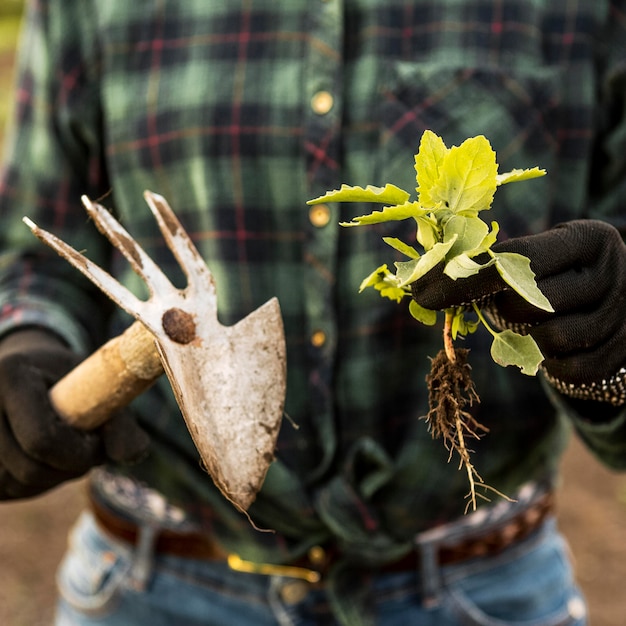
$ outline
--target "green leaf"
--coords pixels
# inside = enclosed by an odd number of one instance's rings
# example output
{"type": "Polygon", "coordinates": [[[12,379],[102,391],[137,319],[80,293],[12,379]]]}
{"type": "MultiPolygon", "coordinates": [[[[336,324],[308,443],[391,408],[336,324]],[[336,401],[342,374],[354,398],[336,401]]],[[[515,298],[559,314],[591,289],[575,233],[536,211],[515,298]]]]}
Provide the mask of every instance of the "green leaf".
{"type": "Polygon", "coordinates": [[[409,245],[397,238],[387,237],[383,237],[383,241],[396,250],[408,257],[414,259],[420,258],[420,254],[413,247],[409,245]]]}
{"type": "Polygon", "coordinates": [[[394,274],[389,271],[386,264],[379,267],[362,281],[358,291],[361,292],[368,287],[374,287],[380,294],[383,297],[399,302],[408,295],[407,290],[398,285],[398,280],[394,274]]]}
{"type": "Polygon", "coordinates": [[[444,235],[443,240],[447,241],[456,235],[457,239],[455,244],[450,250],[447,256],[451,259],[456,256],[473,250],[479,246],[483,242],[489,231],[488,225],[478,217],[469,217],[462,215],[454,215],[444,224],[444,235]]]}
{"type": "Polygon", "coordinates": [[[487,252],[496,242],[499,231],[499,226],[497,222],[493,221],[491,223],[491,231],[487,234],[483,240],[475,250],[470,252],[470,256],[475,256],[483,252],[487,252]]]}
{"type": "Polygon", "coordinates": [[[457,310],[454,315],[452,319],[451,330],[452,339],[456,341],[459,330],[462,324],[463,318],[463,312],[457,310]]]}
{"type": "Polygon", "coordinates": [[[418,199],[423,206],[434,207],[440,201],[434,199],[429,192],[440,178],[440,169],[443,163],[445,157],[449,151],[442,139],[430,130],[426,130],[422,136],[419,147],[418,152],[415,156],[414,166],[416,173],[418,199]]]}
{"type": "Polygon", "coordinates": [[[454,280],[461,278],[467,278],[477,273],[482,269],[490,265],[495,261],[491,260],[483,265],[480,264],[474,261],[466,254],[461,254],[456,256],[446,263],[444,270],[444,274],[454,280]]]}
{"type": "Polygon", "coordinates": [[[395,263],[397,270],[396,275],[400,287],[410,284],[419,278],[424,275],[444,259],[448,251],[456,240],[456,236],[448,242],[435,244],[432,249],[428,251],[418,259],[406,262],[399,262],[395,263]]]}
{"type": "Polygon", "coordinates": [[[387,264],[383,264],[376,269],[367,276],[361,283],[359,288],[359,292],[362,292],[365,288],[374,286],[389,276],[396,278],[389,270],[387,264]]]}
{"type": "MultiPolygon", "coordinates": [[[[481,135],[464,141],[459,147],[452,147],[445,155],[439,165],[437,179],[433,181],[427,197],[433,205],[440,202],[454,213],[464,213],[470,215],[475,215],[481,210],[490,209],[497,186],[496,182],[497,170],[496,155],[485,136],[481,135]]],[[[420,192],[418,199],[423,206],[428,205],[423,195],[424,190],[420,179],[420,192]]]]}
{"type": "Polygon", "coordinates": [[[405,202],[407,203],[386,207],[379,211],[374,211],[371,213],[353,218],[351,222],[342,222],[341,226],[356,226],[380,223],[391,221],[398,221],[410,218],[415,218],[425,214],[426,210],[421,207],[417,202],[405,202]]]}
{"type": "Polygon", "coordinates": [[[440,230],[436,218],[430,215],[425,216],[419,216],[415,218],[417,223],[417,239],[418,241],[426,251],[430,250],[434,245],[440,241],[440,230]]]}
{"type": "Polygon", "coordinates": [[[395,283],[391,284],[386,282],[382,282],[375,285],[375,289],[379,291],[381,296],[388,299],[393,300],[399,303],[409,294],[403,289],[398,287],[395,283]]]}
{"type": "Polygon", "coordinates": [[[552,305],[539,289],[535,281],[535,275],[530,268],[530,260],[522,255],[515,253],[498,253],[490,252],[495,261],[496,267],[503,280],[528,302],[541,309],[550,312],[554,312],[552,305]]]}
{"type": "Polygon", "coordinates": [[[497,175],[496,182],[498,186],[504,184],[511,182],[515,182],[527,180],[540,177],[546,175],[546,171],[537,167],[529,169],[514,169],[509,172],[497,175]]]}
{"type": "Polygon", "coordinates": [[[453,340],[455,340],[458,335],[465,336],[476,331],[480,324],[480,321],[467,321],[465,317],[465,312],[463,308],[459,307],[455,312],[452,322],[452,326],[451,331],[453,340]]]}
{"type": "Polygon", "coordinates": [[[357,186],[351,186],[343,184],[339,190],[329,191],[324,195],[308,201],[307,204],[311,205],[326,202],[372,202],[393,205],[400,205],[406,203],[410,197],[409,193],[392,184],[386,184],[384,188],[369,185],[365,188],[357,186]]]}
{"type": "Polygon", "coordinates": [[[508,329],[494,335],[494,340],[491,347],[491,355],[495,362],[503,366],[513,365],[519,367],[524,374],[531,376],[536,374],[540,364],[544,358],[535,341],[530,335],[520,335],[508,329]]]}
{"type": "Polygon", "coordinates": [[[427,309],[418,304],[415,300],[411,299],[409,306],[409,310],[412,316],[418,321],[426,325],[433,326],[436,322],[437,312],[429,309],[427,309]]]}

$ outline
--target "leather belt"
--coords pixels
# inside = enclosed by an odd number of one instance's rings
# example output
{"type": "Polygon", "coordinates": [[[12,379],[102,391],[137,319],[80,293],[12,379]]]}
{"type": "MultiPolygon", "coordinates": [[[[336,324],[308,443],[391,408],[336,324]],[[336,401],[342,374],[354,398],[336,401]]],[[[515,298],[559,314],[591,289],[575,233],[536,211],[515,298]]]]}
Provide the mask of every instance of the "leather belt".
{"type": "MultiPolygon", "coordinates": [[[[236,555],[226,553],[209,535],[197,532],[184,532],[162,529],[157,536],[154,547],[157,553],[187,558],[226,562],[235,570],[252,573],[281,575],[304,579],[314,583],[320,581],[328,570],[342,555],[338,550],[331,546],[315,546],[304,556],[289,564],[281,565],[245,561],[236,555]]],[[[441,542],[437,547],[437,560],[440,565],[450,565],[476,558],[494,556],[531,535],[554,511],[554,496],[552,492],[548,492],[537,499],[515,516],[504,523],[481,533],[480,529],[454,543],[441,542]]],[[[139,529],[131,520],[121,517],[90,497],[91,510],[99,526],[112,537],[134,546],[139,542],[139,529]]],[[[373,568],[381,572],[397,572],[416,571],[420,566],[420,556],[417,550],[409,553],[401,559],[373,568]]]]}
{"type": "MultiPolygon", "coordinates": [[[[228,554],[207,534],[196,532],[186,532],[176,531],[164,528],[160,529],[155,541],[154,548],[156,553],[195,559],[215,561],[217,560],[226,561],[228,554]]],[[[90,494],[88,501],[89,507],[98,525],[110,536],[132,546],[136,546],[139,541],[140,530],[136,523],[127,518],[123,517],[99,502],[90,494]]]]}

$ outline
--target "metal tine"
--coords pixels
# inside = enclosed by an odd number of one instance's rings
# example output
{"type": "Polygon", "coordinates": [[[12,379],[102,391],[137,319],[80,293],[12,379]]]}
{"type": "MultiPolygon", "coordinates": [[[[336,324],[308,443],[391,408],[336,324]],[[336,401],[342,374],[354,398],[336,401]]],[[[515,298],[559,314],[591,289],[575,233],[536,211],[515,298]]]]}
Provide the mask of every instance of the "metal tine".
{"type": "Polygon", "coordinates": [[[68,244],[51,233],[41,228],[28,218],[24,216],[23,221],[38,238],[53,249],[97,286],[122,308],[135,317],[143,317],[147,308],[147,303],[141,300],[117,281],[108,273],[68,244]]]}
{"type": "Polygon", "coordinates": [[[170,281],[158,266],[115,218],[110,211],[100,204],[93,202],[86,196],[82,196],[82,201],[85,208],[103,234],[107,237],[114,247],[118,249],[128,261],[134,270],[145,282],[152,297],[156,294],[163,295],[174,289],[170,281]]]}
{"type": "Polygon", "coordinates": [[[151,191],[145,190],[144,196],[154,216],[166,242],[187,278],[188,290],[206,290],[210,288],[214,291],[212,276],[203,258],[164,197],[151,191]]]}

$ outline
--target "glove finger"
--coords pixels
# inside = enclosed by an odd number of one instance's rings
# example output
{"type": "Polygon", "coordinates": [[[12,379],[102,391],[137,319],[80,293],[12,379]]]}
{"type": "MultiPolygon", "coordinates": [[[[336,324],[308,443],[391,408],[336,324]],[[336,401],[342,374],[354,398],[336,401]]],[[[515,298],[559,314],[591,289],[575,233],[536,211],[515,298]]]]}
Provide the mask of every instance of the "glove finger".
{"type": "Polygon", "coordinates": [[[68,350],[63,349],[61,350],[45,349],[40,351],[34,352],[28,355],[27,359],[21,359],[30,366],[47,387],[50,388],[70,371],[80,363],[81,359],[78,355],[68,350]]]}
{"type": "Polygon", "coordinates": [[[42,491],[71,478],[77,477],[77,473],[58,470],[34,460],[25,454],[13,435],[3,415],[0,419],[0,456],[5,474],[12,477],[12,484],[20,485],[25,489],[31,487],[36,490],[42,491]]]}
{"type": "MultiPolygon", "coordinates": [[[[579,220],[564,224],[544,233],[509,240],[493,247],[495,252],[512,252],[521,254],[531,259],[531,266],[539,288],[551,303],[557,315],[598,308],[604,303],[611,293],[618,294],[625,290],[619,286],[623,281],[622,272],[614,270],[621,266],[624,247],[618,231],[606,223],[589,220],[579,220]]],[[[491,304],[497,309],[497,317],[503,326],[534,325],[553,319],[554,315],[533,306],[509,288],[493,296],[491,304]]]]}
{"type": "Polygon", "coordinates": [[[623,347],[626,341],[626,331],[622,330],[617,334],[609,337],[606,343],[597,346],[590,350],[574,352],[556,357],[547,356],[542,365],[551,378],[561,381],[565,381],[574,387],[579,388],[593,384],[601,383],[618,373],[624,364],[624,360],[619,356],[623,354],[623,347]]]}
{"type": "MultiPolygon", "coordinates": [[[[506,285],[493,265],[482,270],[477,274],[466,278],[454,280],[443,273],[445,263],[440,263],[422,277],[411,284],[412,295],[415,301],[424,308],[435,310],[441,310],[452,307],[469,305],[473,302],[479,302],[505,289],[506,285]]],[[[473,260],[482,264],[489,260],[488,255],[480,255],[473,260]]]]}
{"type": "MultiPolygon", "coordinates": [[[[531,260],[531,268],[542,291],[544,278],[559,276],[562,282],[564,273],[574,274],[589,266],[595,268],[588,284],[595,287],[587,297],[592,298],[594,293],[598,293],[598,287],[606,288],[600,278],[611,274],[611,269],[615,267],[615,251],[623,252],[624,245],[618,231],[609,224],[594,220],[574,220],[539,234],[511,239],[493,246],[493,252],[510,252],[520,254],[531,260]],[[595,275],[596,283],[591,282],[595,275]]],[[[509,289],[493,265],[470,277],[454,281],[443,273],[444,265],[441,263],[411,285],[414,299],[425,308],[436,310],[470,304],[507,289],[511,303],[509,307],[512,312],[518,306],[523,306],[523,314],[536,311],[534,306],[523,304],[523,299],[509,289]]],[[[545,294],[550,301],[560,298],[561,302],[572,301],[571,292],[561,287],[562,296],[554,291],[545,294]]],[[[482,265],[490,258],[484,254],[473,259],[482,265]]],[[[548,281],[545,289],[550,289],[548,281]]],[[[553,285],[559,282],[556,278],[553,285]]]]}
{"type": "MultiPolygon", "coordinates": [[[[610,342],[611,339],[621,332],[623,321],[616,315],[612,305],[608,302],[602,304],[599,308],[566,314],[558,314],[544,323],[538,325],[530,331],[545,355],[556,357],[564,356],[572,353],[593,351],[610,342]]],[[[623,350],[605,354],[606,365],[599,370],[612,372],[614,368],[610,365],[613,358],[621,362],[617,364],[620,368],[624,359],[623,350]]],[[[598,375],[597,370],[594,375],[598,375]]]]}
{"type": "Polygon", "coordinates": [[[54,411],[48,399],[48,374],[42,374],[41,370],[18,356],[8,357],[0,363],[0,396],[3,400],[3,408],[11,427],[12,434],[23,451],[34,460],[53,468],[67,472],[82,474],[91,467],[103,461],[103,453],[100,439],[97,433],[78,430],[65,423],[54,411]]]}
{"type": "Polygon", "coordinates": [[[504,324],[512,327],[519,324],[533,326],[554,319],[555,315],[560,316],[579,312],[591,311],[606,301],[607,294],[615,287],[613,281],[599,281],[595,271],[588,269],[581,272],[571,270],[563,274],[546,277],[537,281],[538,287],[548,300],[556,313],[551,313],[535,307],[511,289],[502,290],[492,298],[491,303],[497,310],[499,318],[505,320],[504,324]]]}
{"type": "Polygon", "coordinates": [[[596,220],[574,220],[556,226],[549,230],[535,235],[513,238],[493,246],[493,252],[511,252],[521,254],[531,260],[531,268],[538,280],[574,269],[579,270],[584,267],[598,265],[598,260],[615,250],[623,248],[624,244],[618,231],[608,223],[596,220]]]}
{"type": "Polygon", "coordinates": [[[150,444],[150,437],[140,425],[130,410],[122,410],[113,415],[109,421],[101,427],[104,446],[108,458],[114,461],[122,463],[134,463],[138,462],[147,455],[150,444]]]}

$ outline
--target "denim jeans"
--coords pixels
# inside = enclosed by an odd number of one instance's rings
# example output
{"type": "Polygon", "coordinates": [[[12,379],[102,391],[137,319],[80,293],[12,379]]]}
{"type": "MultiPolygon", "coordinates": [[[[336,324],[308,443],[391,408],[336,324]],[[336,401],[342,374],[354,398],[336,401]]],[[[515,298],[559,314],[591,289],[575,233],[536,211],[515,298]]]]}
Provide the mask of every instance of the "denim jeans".
{"type": "MultiPolygon", "coordinates": [[[[58,573],[60,596],[55,626],[174,626],[207,626],[336,625],[323,585],[313,586],[301,580],[231,571],[226,563],[200,561],[159,555],[137,560],[137,551],[102,534],[89,513],[83,513],[72,533],[70,547],[58,573]]],[[[443,567],[436,573],[438,582],[426,602],[419,574],[415,572],[377,574],[372,577],[368,594],[373,601],[375,623],[382,626],[407,625],[444,626],[468,625],[581,626],[587,624],[585,604],[573,580],[565,544],[551,519],[528,538],[496,556],[443,567]]]]}

